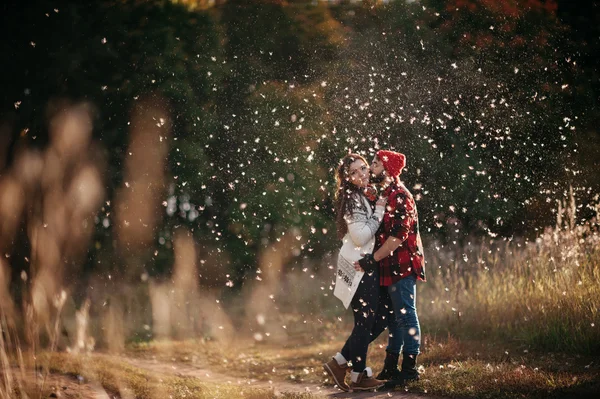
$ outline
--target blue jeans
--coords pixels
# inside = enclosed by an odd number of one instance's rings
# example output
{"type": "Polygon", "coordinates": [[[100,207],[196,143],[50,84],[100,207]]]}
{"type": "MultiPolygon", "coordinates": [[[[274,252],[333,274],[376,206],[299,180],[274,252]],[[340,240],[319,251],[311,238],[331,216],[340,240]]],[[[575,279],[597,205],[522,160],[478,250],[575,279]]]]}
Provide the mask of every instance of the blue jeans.
{"type": "Polygon", "coordinates": [[[416,307],[416,276],[411,275],[388,287],[380,287],[380,296],[378,313],[372,334],[372,340],[378,337],[387,325],[389,332],[388,344],[386,351],[391,353],[398,354],[402,351],[404,354],[417,355],[420,353],[421,332],[416,307]]]}

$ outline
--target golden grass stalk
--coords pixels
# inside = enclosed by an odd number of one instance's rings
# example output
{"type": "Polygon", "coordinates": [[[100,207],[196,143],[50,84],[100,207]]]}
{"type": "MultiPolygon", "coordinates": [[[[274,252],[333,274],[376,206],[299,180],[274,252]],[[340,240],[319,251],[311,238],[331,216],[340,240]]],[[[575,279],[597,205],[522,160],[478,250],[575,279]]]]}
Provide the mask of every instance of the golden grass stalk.
{"type": "Polygon", "coordinates": [[[448,330],[459,336],[500,337],[552,351],[574,351],[580,353],[600,353],[600,332],[598,322],[600,303],[600,286],[597,282],[600,275],[600,238],[596,218],[582,225],[576,225],[574,198],[571,196],[570,206],[560,206],[557,227],[547,229],[533,242],[500,241],[496,240],[483,241],[475,245],[468,245],[460,251],[452,253],[435,250],[429,250],[429,282],[420,286],[420,313],[423,325],[434,330],[448,330]]]}

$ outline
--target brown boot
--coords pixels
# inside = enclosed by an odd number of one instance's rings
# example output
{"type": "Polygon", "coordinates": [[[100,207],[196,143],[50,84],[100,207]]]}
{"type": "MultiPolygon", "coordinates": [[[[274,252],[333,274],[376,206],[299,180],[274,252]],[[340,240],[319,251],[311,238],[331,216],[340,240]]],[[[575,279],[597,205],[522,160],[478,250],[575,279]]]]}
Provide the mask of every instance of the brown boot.
{"type": "Polygon", "coordinates": [[[336,359],[332,358],[329,362],[325,363],[323,366],[326,372],[330,375],[337,386],[342,390],[346,392],[351,391],[348,385],[345,381],[346,374],[349,369],[348,364],[339,365],[336,359]]]}
{"type": "Polygon", "coordinates": [[[364,391],[375,390],[385,385],[385,381],[379,380],[373,377],[372,372],[370,368],[366,368],[358,377],[357,381],[350,384],[350,389],[353,391],[364,391]]]}

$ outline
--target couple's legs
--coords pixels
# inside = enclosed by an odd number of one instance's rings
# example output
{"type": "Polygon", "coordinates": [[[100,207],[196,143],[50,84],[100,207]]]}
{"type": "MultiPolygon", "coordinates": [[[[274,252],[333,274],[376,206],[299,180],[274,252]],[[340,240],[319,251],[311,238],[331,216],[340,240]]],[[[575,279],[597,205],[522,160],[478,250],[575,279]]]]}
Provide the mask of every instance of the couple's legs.
{"type": "Polygon", "coordinates": [[[346,360],[352,362],[354,372],[361,372],[365,369],[368,346],[371,341],[371,334],[373,330],[376,319],[379,300],[379,277],[377,271],[370,275],[365,273],[353,298],[350,306],[354,313],[354,326],[351,334],[341,351],[341,353],[346,360]]]}
{"type": "Polygon", "coordinates": [[[410,355],[418,355],[420,351],[420,326],[416,309],[416,276],[409,276],[388,287],[380,287],[379,308],[373,330],[372,331],[371,341],[376,339],[384,330],[387,326],[389,337],[386,352],[395,355],[399,355],[401,351],[410,355]]]}

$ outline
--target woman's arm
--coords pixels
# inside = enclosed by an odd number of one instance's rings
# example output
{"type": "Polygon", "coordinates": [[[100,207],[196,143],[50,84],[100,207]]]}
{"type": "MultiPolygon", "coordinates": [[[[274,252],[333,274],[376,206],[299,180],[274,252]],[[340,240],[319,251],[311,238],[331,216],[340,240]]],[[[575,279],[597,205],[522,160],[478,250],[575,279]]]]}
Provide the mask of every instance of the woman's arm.
{"type": "Polygon", "coordinates": [[[377,200],[375,210],[372,216],[373,217],[375,217],[380,223],[383,219],[384,213],[386,209],[387,199],[388,198],[382,197],[381,197],[377,200]]]}
{"type": "MultiPolygon", "coordinates": [[[[355,206],[351,214],[347,214],[344,219],[345,219],[348,227],[348,232],[351,239],[355,246],[362,247],[368,243],[374,236],[381,222],[385,210],[385,206],[378,202],[375,212],[371,216],[367,216],[367,211],[364,206],[355,206]]],[[[362,197],[356,200],[362,201],[362,197]]]]}

